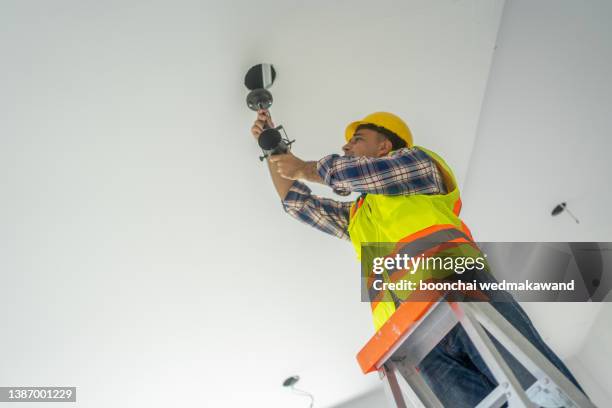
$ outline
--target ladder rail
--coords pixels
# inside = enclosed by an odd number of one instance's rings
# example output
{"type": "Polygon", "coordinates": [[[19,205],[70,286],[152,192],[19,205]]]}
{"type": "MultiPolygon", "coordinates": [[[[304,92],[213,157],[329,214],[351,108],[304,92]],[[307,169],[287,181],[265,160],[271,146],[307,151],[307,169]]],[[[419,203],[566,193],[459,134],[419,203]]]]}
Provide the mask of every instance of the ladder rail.
{"type": "Polygon", "coordinates": [[[516,357],[519,362],[539,380],[546,384],[551,382],[563,390],[566,395],[573,403],[582,408],[597,408],[594,404],[564,375],[530,342],[496,310],[488,303],[468,303],[463,305],[472,310],[481,325],[485,328],[512,354],[516,357]]]}

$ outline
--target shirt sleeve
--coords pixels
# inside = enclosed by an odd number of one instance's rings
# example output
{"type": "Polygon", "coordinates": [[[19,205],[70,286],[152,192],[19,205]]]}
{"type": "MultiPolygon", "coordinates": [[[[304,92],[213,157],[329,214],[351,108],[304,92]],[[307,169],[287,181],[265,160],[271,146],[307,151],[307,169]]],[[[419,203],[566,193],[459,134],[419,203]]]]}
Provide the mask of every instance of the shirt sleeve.
{"type": "Polygon", "coordinates": [[[310,188],[301,182],[295,181],[286,196],[282,203],[285,211],[295,218],[321,231],[345,240],[350,240],[348,232],[349,215],[352,202],[342,202],[317,196],[312,194],[310,188]]]}
{"type": "Polygon", "coordinates": [[[425,194],[445,194],[446,190],[439,169],[431,158],[424,151],[414,148],[401,148],[387,156],[377,158],[340,156],[336,154],[328,155],[317,162],[317,170],[324,183],[330,186],[337,193],[344,195],[355,192],[390,195],[425,194]]]}

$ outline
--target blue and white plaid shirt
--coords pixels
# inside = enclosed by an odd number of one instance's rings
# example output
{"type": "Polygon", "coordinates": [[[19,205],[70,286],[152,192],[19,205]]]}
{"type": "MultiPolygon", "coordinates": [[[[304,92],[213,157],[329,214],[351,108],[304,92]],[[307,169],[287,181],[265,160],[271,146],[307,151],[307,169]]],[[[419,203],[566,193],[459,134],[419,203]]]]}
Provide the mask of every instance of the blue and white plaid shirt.
{"type": "MultiPolygon", "coordinates": [[[[387,156],[377,158],[340,156],[336,154],[328,155],[317,162],[317,170],[324,183],[328,185],[338,194],[345,195],[355,192],[366,194],[400,195],[423,194],[446,194],[444,183],[439,170],[432,159],[424,152],[415,147],[398,149],[387,156]]],[[[351,201],[338,201],[313,195],[305,184],[296,180],[291,187],[282,203],[286,212],[297,219],[324,232],[340,238],[349,240],[348,227],[351,201]]]]}

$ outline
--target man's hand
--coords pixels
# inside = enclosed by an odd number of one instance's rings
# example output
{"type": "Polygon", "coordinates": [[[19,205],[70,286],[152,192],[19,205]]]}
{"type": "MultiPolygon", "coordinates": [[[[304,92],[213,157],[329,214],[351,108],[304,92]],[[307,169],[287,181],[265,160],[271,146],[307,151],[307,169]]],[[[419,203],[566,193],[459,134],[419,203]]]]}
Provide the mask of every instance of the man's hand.
{"type": "Polygon", "coordinates": [[[272,121],[268,110],[258,110],[257,118],[253,124],[251,131],[252,135],[257,141],[264,127],[264,124],[267,124],[271,128],[275,127],[272,121]]]}
{"type": "Polygon", "coordinates": [[[294,155],[290,152],[279,155],[274,155],[269,157],[269,161],[276,164],[277,171],[281,177],[291,180],[305,179],[305,169],[307,162],[300,159],[294,155]]]}
{"type": "Polygon", "coordinates": [[[289,152],[287,154],[275,155],[269,157],[269,161],[274,164],[278,173],[282,178],[290,180],[295,180],[299,179],[319,183],[323,183],[317,171],[317,162],[313,161],[304,161],[289,152]]]}

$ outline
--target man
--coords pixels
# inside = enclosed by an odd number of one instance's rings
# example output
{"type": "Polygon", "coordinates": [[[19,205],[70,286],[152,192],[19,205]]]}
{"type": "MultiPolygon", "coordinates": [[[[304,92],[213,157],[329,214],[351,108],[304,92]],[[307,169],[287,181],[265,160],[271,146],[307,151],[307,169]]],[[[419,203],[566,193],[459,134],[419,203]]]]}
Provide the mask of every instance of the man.
{"type": "MultiPolygon", "coordinates": [[[[271,176],[286,213],[324,232],[352,242],[360,258],[364,242],[381,242],[402,243],[404,248],[419,247],[419,251],[435,242],[465,242],[473,244],[471,233],[459,217],[461,203],[458,187],[451,169],[438,155],[424,148],[413,146],[412,135],[407,125],[397,116],[387,112],[376,112],[348,125],[345,132],[344,156],[333,154],[316,161],[303,161],[291,153],[271,156],[268,161],[271,176]],[[299,180],[325,184],[341,195],[360,192],[357,202],[342,202],[313,195],[308,187],[299,180]]],[[[418,366],[425,380],[445,406],[460,407],[473,407],[496,387],[497,383],[461,326],[457,324],[418,366]]],[[[533,344],[571,381],[579,388],[578,384],[564,364],[544,342],[519,304],[512,301],[490,303],[533,344]]],[[[375,327],[377,331],[411,293],[405,293],[401,299],[389,292],[370,294],[375,327]]],[[[493,340],[523,386],[527,388],[534,379],[505,349],[493,340]]],[[[265,124],[274,127],[268,112],[261,110],[250,131],[257,139],[265,124]]],[[[551,395],[533,393],[529,398],[545,407],[561,406],[564,402],[551,395]]],[[[395,356],[401,372],[403,358],[395,356]]],[[[493,279],[486,276],[478,276],[480,280],[493,279]]]]}

